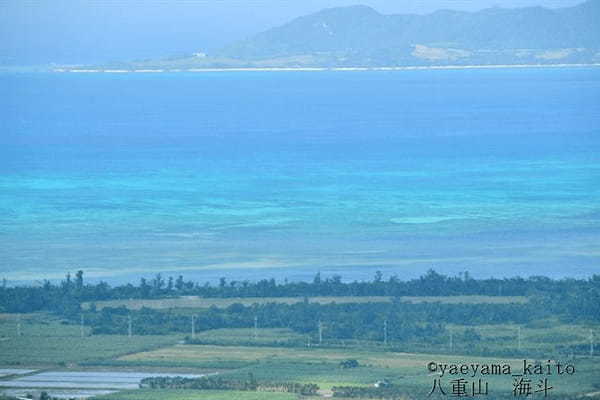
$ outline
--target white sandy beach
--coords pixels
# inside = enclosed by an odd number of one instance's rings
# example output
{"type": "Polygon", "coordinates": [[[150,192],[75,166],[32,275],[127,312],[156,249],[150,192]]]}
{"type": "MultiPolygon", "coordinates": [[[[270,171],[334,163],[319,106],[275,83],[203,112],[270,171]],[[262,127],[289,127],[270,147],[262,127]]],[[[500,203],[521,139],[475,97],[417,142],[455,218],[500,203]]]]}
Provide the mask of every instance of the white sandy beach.
{"type": "Polygon", "coordinates": [[[564,68],[587,67],[600,67],[600,63],[594,63],[590,64],[511,64],[489,65],[459,65],[437,66],[407,66],[385,67],[309,67],[287,68],[272,67],[256,68],[201,68],[179,69],[135,69],[131,70],[123,69],[91,69],[79,68],[75,69],[65,68],[58,68],[51,71],[56,72],[85,73],[160,73],[191,72],[277,72],[300,71],[306,72],[315,71],[398,71],[421,70],[447,70],[470,69],[499,69],[532,68],[564,68]]]}

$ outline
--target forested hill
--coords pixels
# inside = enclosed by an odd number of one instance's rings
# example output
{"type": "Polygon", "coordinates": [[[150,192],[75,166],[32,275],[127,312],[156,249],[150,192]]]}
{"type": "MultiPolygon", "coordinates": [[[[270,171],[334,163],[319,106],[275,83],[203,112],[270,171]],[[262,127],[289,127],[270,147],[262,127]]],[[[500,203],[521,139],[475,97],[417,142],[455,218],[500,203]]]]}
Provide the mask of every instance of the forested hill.
{"type": "Polygon", "coordinates": [[[347,68],[357,67],[376,68],[381,67],[487,65],[589,64],[600,63],[600,0],[589,0],[574,7],[555,9],[537,7],[510,9],[496,7],[476,12],[465,12],[442,10],[426,15],[384,15],[367,6],[355,6],[326,9],[313,14],[297,18],[284,25],[271,29],[208,54],[201,51],[192,54],[160,60],[148,60],[113,64],[94,68],[134,70],[138,69],[175,70],[218,68],[347,68]]]}
{"type": "MultiPolygon", "coordinates": [[[[540,7],[513,9],[493,8],[473,13],[444,10],[425,15],[383,15],[366,6],[358,6],[327,9],[314,14],[298,18],[287,24],[267,31],[223,49],[220,55],[236,58],[255,59],[328,53],[342,58],[347,57],[360,60],[396,61],[400,58],[422,51],[421,58],[432,60],[470,58],[482,51],[493,52],[508,50],[512,51],[570,49],[574,51],[600,48],[600,0],[589,0],[577,6],[559,9],[548,9],[540,7]],[[429,56],[424,48],[446,49],[447,53],[430,51],[429,56]]],[[[519,58],[519,53],[512,53],[513,57],[519,58]]],[[[548,53],[545,58],[553,58],[548,53]]]]}

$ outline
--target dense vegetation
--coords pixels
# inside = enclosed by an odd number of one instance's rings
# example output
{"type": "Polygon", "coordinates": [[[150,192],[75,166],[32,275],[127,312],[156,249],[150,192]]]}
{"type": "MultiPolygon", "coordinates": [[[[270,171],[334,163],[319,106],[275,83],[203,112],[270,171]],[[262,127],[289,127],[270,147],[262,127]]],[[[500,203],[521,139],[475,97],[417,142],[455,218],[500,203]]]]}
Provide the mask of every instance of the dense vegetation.
{"type": "Polygon", "coordinates": [[[187,55],[158,60],[113,63],[96,68],[135,70],[142,69],[176,70],[218,68],[286,68],[315,67],[328,68],[461,65],[554,64],[574,64],[597,63],[600,32],[597,21],[600,17],[600,1],[590,0],[574,7],[558,9],[531,8],[519,9],[504,9],[494,8],[472,13],[445,10],[426,15],[384,15],[366,6],[342,7],[327,9],[295,19],[290,22],[229,45],[209,55],[187,55]]]}
{"type": "MultiPolygon", "coordinates": [[[[439,335],[446,335],[444,323],[476,324],[513,323],[524,323],[546,314],[544,310],[530,304],[468,304],[408,303],[397,301],[390,303],[320,304],[307,301],[291,305],[276,303],[248,306],[236,304],[224,309],[213,307],[198,314],[195,321],[197,331],[221,328],[243,328],[253,326],[255,316],[261,327],[268,328],[286,327],[300,333],[317,334],[320,320],[326,325],[321,328],[327,331],[327,336],[342,339],[356,339],[383,340],[383,327],[387,323],[389,340],[404,340],[416,337],[427,337],[434,338],[439,335]]],[[[114,308],[106,308],[99,311],[87,311],[84,315],[96,334],[126,334],[130,315],[137,334],[161,334],[171,332],[190,332],[190,317],[173,311],[162,311],[144,308],[138,311],[130,311],[124,307],[114,308]]]]}
{"type": "Polygon", "coordinates": [[[538,50],[576,48],[597,49],[599,31],[596,21],[600,12],[600,3],[592,0],[574,7],[553,10],[541,8],[517,9],[493,9],[470,13],[452,11],[438,12],[426,15],[383,15],[366,6],[345,7],[328,9],[296,19],[282,26],[274,28],[233,44],[217,53],[221,56],[249,60],[269,59],[305,55],[330,55],[332,64],[340,59],[349,60],[345,65],[410,65],[418,61],[431,64],[474,62],[486,64],[496,62],[526,62],[531,54],[506,51],[513,49],[533,49],[538,50]],[[419,58],[412,50],[415,43],[452,51],[438,53],[437,60],[426,57],[419,58]],[[484,49],[488,52],[477,52],[484,49]]]}
{"type": "Polygon", "coordinates": [[[199,378],[167,377],[155,377],[142,379],[141,388],[162,389],[184,389],[207,390],[223,390],[246,391],[259,391],[274,392],[295,393],[305,395],[315,395],[319,387],[314,384],[304,384],[293,382],[258,382],[251,373],[247,380],[230,380],[224,379],[218,376],[207,376],[199,378]]]}
{"type": "MultiPolygon", "coordinates": [[[[316,384],[325,390],[343,387],[362,398],[393,398],[398,395],[402,398],[424,398],[431,389],[433,378],[427,376],[427,364],[433,360],[446,363],[468,362],[494,363],[507,351],[517,351],[516,325],[508,323],[490,325],[458,326],[448,323],[446,329],[454,333],[454,351],[449,351],[448,343],[431,343],[423,350],[430,354],[405,354],[400,347],[421,351],[412,342],[406,344],[395,341],[386,346],[382,342],[374,343],[346,340],[344,344],[332,339],[325,325],[323,345],[307,347],[300,338],[307,336],[282,328],[270,329],[258,327],[256,340],[253,327],[196,332],[196,341],[214,341],[215,345],[175,345],[183,335],[151,337],[135,335],[131,338],[121,335],[79,337],[79,326],[53,323],[61,319],[46,313],[21,315],[22,337],[15,336],[17,317],[4,315],[0,322],[0,363],[7,365],[7,356],[26,365],[55,365],[62,360],[68,365],[74,362],[80,365],[75,370],[89,366],[102,366],[106,370],[120,371],[119,366],[131,371],[147,368],[162,373],[209,373],[218,370],[221,378],[228,381],[245,382],[252,373],[257,382],[316,384]],[[489,347],[488,357],[483,358],[466,356],[476,344],[489,347]],[[299,345],[270,347],[266,343],[276,340],[298,341],[299,345]],[[388,381],[395,389],[377,390],[372,385],[379,381],[388,381]],[[164,338],[163,344],[143,343],[148,339],[154,340],[164,338]],[[248,344],[240,345],[237,340],[245,340],[248,344]]],[[[554,348],[555,344],[585,343],[590,328],[598,329],[598,324],[557,324],[555,320],[544,320],[520,325],[524,340],[520,358],[557,359],[564,360],[566,355],[555,357],[554,348]]],[[[296,398],[293,394],[277,393],[272,396],[263,397],[261,392],[218,391],[221,395],[213,397],[210,390],[148,388],[107,397],[113,400],[169,399],[180,400],[230,398],[255,400],[296,398]]],[[[600,389],[593,385],[600,373],[597,361],[587,355],[589,347],[582,350],[573,361],[577,367],[577,374],[572,377],[552,377],[552,384],[557,391],[582,394],[594,392],[600,389]]],[[[511,377],[491,377],[490,384],[496,393],[505,394],[504,398],[510,397],[511,377]]],[[[445,383],[449,391],[450,380],[455,377],[447,377],[445,383]]],[[[514,367],[519,368],[519,362],[515,360],[514,367]]],[[[92,329],[86,326],[86,334],[92,329]]],[[[498,396],[486,396],[495,400],[498,396]]]]}
{"type": "MultiPolygon", "coordinates": [[[[53,284],[46,280],[42,286],[0,287],[0,312],[20,312],[51,311],[65,316],[80,317],[81,303],[118,299],[156,299],[183,296],[217,297],[226,298],[278,297],[291,296],[300,297],[323,296],[441,296],[460,295],[517,296],[528,295],[534,300],[528,305],[471,306],[465,305],[450,307],[419,305],[403,306],[396,304],[395,308],[402,307],[402,313],[417,313],[421,317],[427,315],[427,321],[452,322],[460,318],[463,322],[487,320],[491,323],[501,318],[517,322],[530,318],[523,314],[537,315],[541,312],[551,312],[568,320],[587,320],[600,321],[600,274],[587,279],[572,279],[554,280],[546,277],[473,279],[466,273],[453,277],[444,276],[431,270],[419,279],[404,281],[395,276],[385,279],[379,270],[371,282],[344,282],[338,274],[323,280],[318,273],[312,282],[277,282],[273,279],[264,279],[257,282],[220,280],[219,285],[201,284],[184,280],[183,276],[164,278],[159,274],[152,280],[142,278],[137,286],[130,284],[112,287],[103,281],[97,284],[84,284],[83,271],[78,271],[74,279],[69,275],[59,284],[53,284]]],[[[227,317],[217,310],[209,310],[203,322],[212,328],[216,327],[215,323],[206,320],[221,318],[224,327],[240,325],[235,321],[244,320],[244,326],[248,326],[243,306],[237,305],[227,309],[227,317]]],[[[327,308],[306,304],[291,308],[268,306],[266,310],[278,314],[282,311],[299,311],[299,316],[305,315],[304,310],[310,313],[326,313],[327,308]]],[[[355,306],[334,311],[360,312],[355,306]]],[[[303,317],[292,323],[303,330],[303,317]]],[[[111,310],[109,314],[127,314],[128,310],[111,310]]],[[[161,319],[167,317],[154,313],[145,317],[161,319]]],[[[106,319],[108,314],[99,313],[96,319],[106,319]]],[[[291,326],[282,315],[282,326],[291,326]]],[[[383,311],[389,313],[389,308],[379,305],[383,311]]],[[[262,311],[253,310],[253,316],[262,311]]],[[[149,310],[141,313],[150,314],[149,310]]],[[[164,323],[164,319],[156,322],[164,323]]],[[[314,319],[309,323],[314,325],[314,319]]]]}
{"type": "MultiPolygon", "coordinates": [[[[73,324],[79,324],[83,318],[87,335],[128,335],[130,330],[133,335],[147,335],[190,334],[193,322],[195,332],[226,328],[251,328],[256,324],[262,328],[288,328],[298,336],[258,342],[250,336],[236,345],[298,347],[312,344],[345,345],[346,341],[380,343],[387,343],[389,348],[401,351],[426,351],[429,345],[447,343],[450,336],[449,326],[474,327],[488,325],[532,325],[544,320],[554,319],[564,323],[594,323],[600,321],[600,276],[583,279],[554,280],[542,277],[474,280],[466,273],[456,277],[449,277],[430,271],[419,279],[403,281],[394,276],[385,279],[379,271],[371,282],[343,282],[339,275],[324,279],[318,274],[312,282],[277,282],[273,280],[263,280],[255,283],[220,280],[218,285],[201,285],[185,280],[181,277],[164,279],[160,274],[150,281],[142,279],[138,286],[130,284],[112,287],[105,283],[85,284],[82,272],[78,271],[74,280],[69,276],[59,284],[45,283],[39,287],[0,287],[0,310],[12,312],[50,311],[73,324]],[[158,299],[182,296],[195,295],[204,297],[237,298],[296,296],[303,300],[293,304],[276,302],[232,304],[225,308],[214,307],[189,310],[143,308],[139,310],[131,310],[125,307],[96,307],[94,302],[115,299],[158,299]],[[522,303],[465,303],[457,304],[404,302],[400,297],[408,295],[434,296],[449,295],[528,295],[529,301],[522,303]],[[390,302],[342,303],[321,304],[310,301],[310,297],[322,295],[351,296],[390,296],[390,302]],[[90,307],[82,308],[82,302],[89,302],[90,307]]],[[[470,354],[489,355],[515,355],[515,349],[491,349],[481,339],[476,329],[453,330],[454,342],[469,345],[461,350],[470,354]]],[[[585,352],[585,344],[572,344],[555,345],[554,350],[564,354],[585,352]]],[[[207,337],[187,338],[188,344],[220,344],[207,337]]],[[[551,342],[555,338],[539,338],[551,342]]]]}

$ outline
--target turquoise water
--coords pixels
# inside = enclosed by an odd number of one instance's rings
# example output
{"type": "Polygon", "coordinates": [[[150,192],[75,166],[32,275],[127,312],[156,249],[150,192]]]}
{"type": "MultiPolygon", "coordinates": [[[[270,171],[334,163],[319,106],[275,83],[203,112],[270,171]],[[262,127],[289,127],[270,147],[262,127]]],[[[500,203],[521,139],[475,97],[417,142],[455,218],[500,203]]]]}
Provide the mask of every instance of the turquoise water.
{"type": "Polygon", "coordinates": [[[429,268],[452,274],[468,269],[474,276],[512,276],[517,275],[588,276],[600,270],[600,68],[556,69],[358,72],[247,72],[180,74],[0,74],[0,86],[7,95],[0,97],[0,276],[13,280],[56,278],[81,267],[90,277],[117,280],[160,271],[208,280],[222,275],[240,280],[267,277],[309,279],[317,271],[342,274],[347,280],[370,278],[377,269],[404,277],[417,276],[429,268]]]}

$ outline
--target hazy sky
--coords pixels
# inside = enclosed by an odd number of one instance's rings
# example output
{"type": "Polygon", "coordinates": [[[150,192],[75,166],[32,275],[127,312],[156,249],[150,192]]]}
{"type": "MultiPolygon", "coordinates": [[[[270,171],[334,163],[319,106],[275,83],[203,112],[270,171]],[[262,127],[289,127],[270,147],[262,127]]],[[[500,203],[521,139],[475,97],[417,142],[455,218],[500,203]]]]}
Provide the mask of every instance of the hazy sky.
{"type": "Polygon", "coordinates": [[[511,7],[542,6],[555,8],[575,5],[583,0],[0,0],[0,64],[84,63],[161,57],[217,48],[226,43],[283,23],[295,17],[329,7],[359,4],[369,5],[383,13],[425,13],[444,8],[472,11],[493,6],[511,7]]]}

